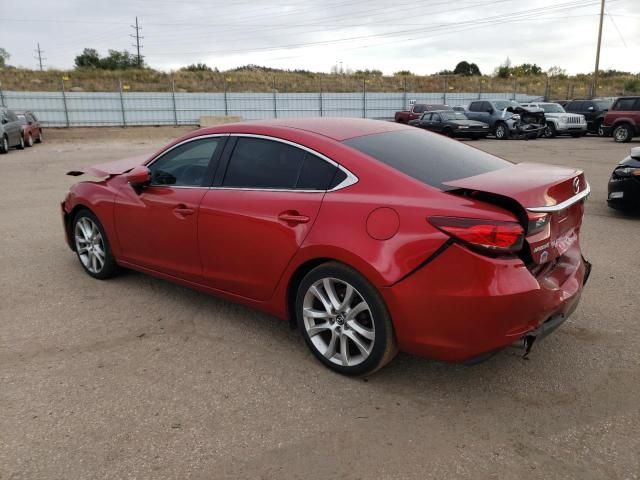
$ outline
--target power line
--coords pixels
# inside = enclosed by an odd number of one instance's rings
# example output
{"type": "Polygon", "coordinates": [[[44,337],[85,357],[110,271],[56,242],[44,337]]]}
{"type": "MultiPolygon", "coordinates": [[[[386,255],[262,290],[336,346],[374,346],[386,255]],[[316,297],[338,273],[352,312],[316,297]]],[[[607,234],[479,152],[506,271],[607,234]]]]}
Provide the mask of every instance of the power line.
{"type": "Polygon", "coordinates": [[[135,30],[135,34],[129,35],[137,41],[133,46],[137,49],[137,66],[140,68],[142,65],[142,61],[143,57],[141,55],[141,50],[142,46],[139,41],[145,37],[140,37],[140,30],[143,28],[139,26],[138,19],[136,15],[135,21],[135,25],[130,26],[135,30]]]}
{"type": "Polygon", "coordinates": [[[43,61],[47,59],[41,55],[45,52],[40,48],[40,47],[39,43],[37,43],[37,49],[33,51],[37,52],[37,56],[35,57],[38,61],[40,71],[43,71],[43,61]]]}
{"type": "Polygon", "coordinates": [[[601,0],[601,4],[598,35],[595,65],[593,85],[592,88],[592,97],[595,97],[597,94],[597,87],[599,66],[601,45],[602,34],[604,13],[605,11],[605,0],[601,0]]]}

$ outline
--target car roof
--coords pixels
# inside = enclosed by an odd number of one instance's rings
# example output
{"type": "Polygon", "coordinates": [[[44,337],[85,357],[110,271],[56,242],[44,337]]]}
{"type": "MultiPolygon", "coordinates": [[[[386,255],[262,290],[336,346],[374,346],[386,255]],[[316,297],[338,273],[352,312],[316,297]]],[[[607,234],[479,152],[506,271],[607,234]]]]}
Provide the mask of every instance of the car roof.
{"type": "Polygon", "coordinates": [[[201,130],[200,134],[225,132],[232,133],[257,133],[269,127],[281,129],[300,130],[330,138],[337,141],[342,141],[352,138],[404,129],[405,125],[387,121],[366,119],[326,117],[315,117],[311,118],[298,118],[256,121],[252,121],[222,125],[201,130]]]}

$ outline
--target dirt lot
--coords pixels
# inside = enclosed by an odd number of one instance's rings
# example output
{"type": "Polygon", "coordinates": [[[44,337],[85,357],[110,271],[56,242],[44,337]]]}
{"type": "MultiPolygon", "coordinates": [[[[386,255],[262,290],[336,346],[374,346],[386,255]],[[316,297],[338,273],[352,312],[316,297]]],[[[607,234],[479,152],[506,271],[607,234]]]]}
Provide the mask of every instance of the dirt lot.
{"type": "Polygon", "coordinates": [[[613,165],[627,154],[630,146],[599,138],[522,141],[479,141],[472,144],[515,161],[532,160],[583,167],[592,186],[583,232],[583,251],[595,266],[581,304],[572,318],[555,334],[536,345],[528,362],[509,350],[476,367],[445,364],[404,355],[369,379],[348,379],[332,373],[315,361],[298,335],[285,324],[260,313],[130,271],[106,283],[88,278],[64,243],[58,206],[73,178],[63,175],[68,169],[155,149],[187,129],[145,128],[46,132],[46,144],[0,157],[0,479],[187,478],[369,479],[522,478],[638,479],[640,475],[640,301],[639,218],[624,217],[606,208],[606,183],[613,165]]]}

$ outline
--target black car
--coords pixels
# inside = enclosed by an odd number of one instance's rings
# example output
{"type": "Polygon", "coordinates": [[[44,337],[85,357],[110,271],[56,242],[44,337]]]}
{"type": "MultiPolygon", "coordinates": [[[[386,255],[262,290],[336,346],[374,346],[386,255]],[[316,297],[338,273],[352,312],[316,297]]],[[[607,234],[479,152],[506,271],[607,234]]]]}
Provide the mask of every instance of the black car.
{"type": "Polygon", "coordinates": [[[618,164],[613,172],[608,185],[608,205],[612,208],[620,210],[632,210],[640,213],[640,147],[636,147],[631,150],[631,154],[618,164]]]}
{"type": "Polygon", "coordinates": [[[566,112],[569,113],[576,113],[584,115],[587,122],[587,128],[588,132],[604,136],[604,132],[602,126],[604,118],[607,112],[611,107],[613,100],[600,99],[588,100],[572,100],[563,105],[566,112]]]}
{"type": "Polygon", "coordinates": [[[424,113],[420,119],[410,121],[409,124],[417,127],[422,128],[451,137],[461,137],[474,139],[485,138],[490,133],[489,125],[485,123],[468,119],[464,113],[451,110],[439,110],[441,111],[428,112],[424,113]]]}

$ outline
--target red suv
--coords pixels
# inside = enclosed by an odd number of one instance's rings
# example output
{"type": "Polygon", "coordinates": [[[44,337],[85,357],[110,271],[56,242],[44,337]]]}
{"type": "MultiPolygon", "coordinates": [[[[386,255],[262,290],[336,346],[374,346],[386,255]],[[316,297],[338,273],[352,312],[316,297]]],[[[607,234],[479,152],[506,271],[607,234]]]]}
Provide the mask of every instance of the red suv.
{"type": "Polygon", "coordinates": [[[617,99],[605,116],[603,124],[603,128],[605,135],[612,135],[615,141],[621,143],[629,142],[635,136],[640,136],[640,97],[636,96],[632,97],[622,97],[617,99]]]}

